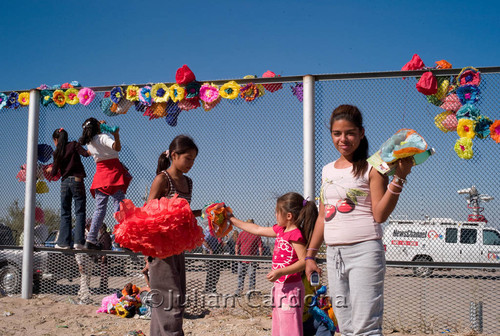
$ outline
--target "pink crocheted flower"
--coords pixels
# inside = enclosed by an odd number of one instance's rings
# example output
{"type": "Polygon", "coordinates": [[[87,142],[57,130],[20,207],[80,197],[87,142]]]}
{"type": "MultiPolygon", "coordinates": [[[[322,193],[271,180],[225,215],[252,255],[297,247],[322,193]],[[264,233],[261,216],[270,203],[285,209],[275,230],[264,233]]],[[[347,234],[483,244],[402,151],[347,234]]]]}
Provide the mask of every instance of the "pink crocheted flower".
{"type": "Polygon", "coordinates": [[[88,88],[83,88],[78,92],[78,96],[77,94],[79,100],[82,105],[87,106],[93,101],[95,97],[95,93],[92,89],[88,88]]]}
{"type": "Polygon", "coordinates": [[[445,110],[456,112],[460,109],[462,105],[459,98],[458,98],[457,94],[453,94],[446,96],[444,100],[442,105],[440,107],[445,110]]]}
{"type": "Polygon", "coordinates": [[[472,67],[468,67],[463,69],[459,75],[459,82],[461,86],[464,85],[472,85],[479,86],[479,85],[481,81],[481,77],[480,72],[476,69],[472,67]]]}
{"type": "Polygon", "coordinates": [[[208,103],[212,103],[213,102],[219,98],[219,89],[217,86],[206,83],[201,86],[199,93],[200,99],[204,102],[208,103]]]}

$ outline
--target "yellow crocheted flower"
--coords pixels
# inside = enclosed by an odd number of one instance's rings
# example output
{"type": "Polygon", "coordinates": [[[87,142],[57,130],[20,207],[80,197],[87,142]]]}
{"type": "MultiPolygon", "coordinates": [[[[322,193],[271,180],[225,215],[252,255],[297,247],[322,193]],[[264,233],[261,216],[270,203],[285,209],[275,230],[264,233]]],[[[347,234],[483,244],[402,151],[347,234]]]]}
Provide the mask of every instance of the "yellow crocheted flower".
{"type": "Polygon", "coordinates": [[[450,84],[448,79],[445,79],[441,81],[438,87],[438,89],[435,95],[437,99],[442,100],[446,95],[448,91],[449,84],[450,84]]]}
{"type": "Polygon", "coordinates": [[[30,96],[29,92],[23,92],[19,94],[18,101],[21,105],[25,105],[23,106],[29,105],[30,97],[30,96]]]}
{"type": "Polygon", "coordinates": [[[71,105],[75,105],[79,103],[78,92],[78,90],[74,88],[71,88],[65,91],[66,101],[66,102],[71,105]]]}
{"type": "Polygon", "coordinates": [[[129,85],[126,90],[126,99],[130,101],[138,101],[139,99],[139,87],[133,85],[129,85]]]}
{"type": "Polygon", "coordinates": [[[455,144],[454,149],[459,157],[463,159],[471,159],[473,155],[472,144],[473,144],[471,139],[469,138],[461,137],[463,138],[458,139],[455,144]]]}
{"type": "Polygon", "coordinates": [[[152,86],[151,93],[154,102],[159,103],[166,102],[170,99],[169,88],[163,83],[157,83],[152,86]]]}
{"type": "Polygon", "coordinates": [[[61,90],[54,90],[52,98],[54,103],[59,107],[63,107],[66,103],[66,97],[65,93],[61,90]]]}
{"type": "Polygon", "coordinates": [[[465,137],[471,139],[473,139],[476,135],[474,130],[475,126],[475,121],[465,118],[463,118],[458,121],[457,131],[458,135],[462,138],[465,137]]]}
{"type": "MultiPolygon", "coordinates": [[[[259,93],[258,97],[260,97],[264,95],[266,91],[263,85],[261,84],[253,84],[259,89],[259,93]]],[[[258,78],[254,75],[247,75],[243,77],[245,79],[249,79],[258,78]]]]}
{"type": "Polygon", "coordinates": [[[173,101],[176,102],[183,100],[185,96],[185,89],[177,84],[173,84],[170,88],[169,90],[170,92],[170,96],[173,101]]]}
{"type": "Polygon", "coordinates": [[[226,83],[221,87],[219,92],[221,97],[225,98],[226,99],[234,99],[238,97],[240,92],[240,85],[238,84],[234,81],[231,81],[226,83]]]}
{"type": "Polygon", "coordinates": [[[445,127],[444,127],[443,123],[449,115],[453,114],[453,112],[449,111],[444,111],[438,114],[437,114],[434,120],[435,125],[442,131],[446,133],[450,131],[445,127]]]}

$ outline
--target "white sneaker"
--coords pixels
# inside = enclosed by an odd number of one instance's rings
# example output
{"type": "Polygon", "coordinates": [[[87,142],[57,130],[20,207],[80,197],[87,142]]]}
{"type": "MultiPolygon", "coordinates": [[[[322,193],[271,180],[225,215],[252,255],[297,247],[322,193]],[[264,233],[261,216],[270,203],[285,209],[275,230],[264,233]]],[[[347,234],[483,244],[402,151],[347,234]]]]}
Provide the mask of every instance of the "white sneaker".
{"type": "Polygon", "coordinates": [[[57,244],[55,246],[56,249],[70,249],[70,247],[68,246],[61,246],[57,244]]]}
{"type": "Polygon", "coordinates": [[[74,244],[73,247],[75,250],[82,250],[84,249],[84,245],[82,244],[74,244]]]}

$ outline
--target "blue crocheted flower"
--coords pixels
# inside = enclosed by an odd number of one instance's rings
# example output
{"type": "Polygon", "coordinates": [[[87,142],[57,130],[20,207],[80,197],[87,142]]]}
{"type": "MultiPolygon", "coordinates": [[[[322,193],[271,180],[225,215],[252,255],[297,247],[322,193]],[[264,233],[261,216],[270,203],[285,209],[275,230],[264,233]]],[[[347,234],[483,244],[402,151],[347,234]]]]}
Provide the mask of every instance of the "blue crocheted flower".
{"type": "Polygon", "coordinates": [[[456,114],[457,120],[459,120],[463,118],[471,119],[475,119],[479,117],[480,116],[480,112],[478,108],[471,104],[465,104],[458,110],[456,114]]]}
{"type": "Polygon", "coordinates": [[[478,87],[475,85],[464,85],[457,88],[456,93],[462,105],[469,104],[473,104],[477,102],[480,91],[478,87]]]}
{"type": "Polygon", "coordinates": [[[120,87],[115,87],[111,90],[110,97],[111,101],[117,105],[124,96],[124,93],[122,88],[120,87]]]}
{"type": "Polygon", "coordinates": [[[19,94],[16,92],[11,92],[9,95],[6,106],[8,108],[16,109],[21,106],[18,100],[19,94]]]}
{"type": "Polygon", "coordinates": [[[54,101],[52,97],[53,95],[52,91],[48,90],[42,90],[40,94],[41,102],[43,106],[47,106],[54,101]]]}
{"type": "Polygon", "coordinates": [[[481,139],[484,139],[490,136],[490,127],[493,122],[488,117],[484,116],[479,116],[476,120],[475,127],[474,131],[475,131],[477,137],[481,139]]]}

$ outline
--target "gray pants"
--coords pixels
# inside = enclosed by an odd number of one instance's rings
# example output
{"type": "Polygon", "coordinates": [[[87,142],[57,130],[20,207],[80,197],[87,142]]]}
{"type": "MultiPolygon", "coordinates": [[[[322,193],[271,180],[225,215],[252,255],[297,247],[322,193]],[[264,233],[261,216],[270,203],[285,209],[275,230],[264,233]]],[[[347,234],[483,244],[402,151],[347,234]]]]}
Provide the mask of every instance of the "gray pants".
{"type": "Polygon", "coordinates": [[[378,240],[372,240],[351,245],[333,246],[327,246],[327,262],[329,286],[334,311],[339,324],[339,329],[342,335],[382,335],[383,309],[383,294],[385,270],[385,254],[382,242],[378,240]]]}
{"type": "Polygon", "coordinates": [[[246,262],[239,262],[238,267],[238,288],[237,293],[240,294],[243,292],[244,286],[245,277],[248,269],[249,269],[249,290],[253,290],[255,289],[256,281],[256,272],[257,266],[258,266],[256,262],[244,263],[246,262]]]}

